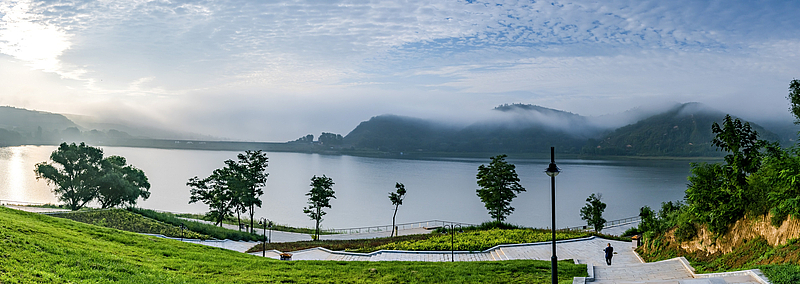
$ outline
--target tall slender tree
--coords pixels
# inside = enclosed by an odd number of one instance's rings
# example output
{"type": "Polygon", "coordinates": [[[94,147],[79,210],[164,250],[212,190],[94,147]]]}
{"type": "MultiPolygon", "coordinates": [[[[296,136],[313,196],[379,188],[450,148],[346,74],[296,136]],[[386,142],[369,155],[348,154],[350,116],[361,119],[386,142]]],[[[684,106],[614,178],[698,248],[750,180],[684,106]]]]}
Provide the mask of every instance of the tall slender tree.
{"type": "Polygon", "coordinates": [[[250,214],[250,232],[254,233],[254,217],[255,207],[259,207],[263,204],[260,198],[264,193],[263,188],[267,184],[268,173],[265,172],[268,165],[268,158],[265,153],[260,150],[256,151],[248,151],[242,154],[237,155],[238,161],[227,160],[226,163],[236,174],[237,180],[237,196],[239,200],[239,204],[250,214]]]}
{"type": "Polygon", "coordinates": [[[217,226],[221,226],[222,222],[226,217],[231,215],[235,206],[234,201],[234,195],[228,183],[233,179],[229,176],[233,175],[228,168],[214,170],[208,178],[200,179],[196,176],[190,179],[187,184],[190,188],[190,199],[189,204],[194,203],[199,201],[209,206],[209,211],[206,215],[213,220],[217,226]]]}
{"type": "Polygon", "coordinates": [[[395,209],[392,222],[392,232],[391,236],[395,236],[398,233],[396,229],[396,215],[399,207],[402,203],[406,193],[406,190],[403,184],[398,182],[395,187],[396,187],[396,192],[389,192],[389,198],[394,206],[395,204],[395,209]]]}
{"type": "Polygon", "coordinates": [[[311,180],[311,190],[306,194],[309,198],[308,202],[309,206],[305,207],[303,211],[313,220],[316,222],[314,240],[319,239],[320,223],[323,219],[322,216],[328,214],[322,210],[325,208],[331,208],[330,201],[331,198],[336,198],[334,195],[335,193],[332,187],[334,183],[332,179],[324,175],[321,177],[313,176],[311,180]]]}
{"type": "Polygon", "coordinates": [[[477,183],[481,188],[477,190],[477,194],[485,205],[490,215],[496,222],[500,223],[515,210],[510,205],[511,201],[516,197],[516,193],[524,192],[525,190],[519,183],[520,180],[515,170],[515,165],[505,162],[506,155],[499,155],[491,158],[492,160],[489,166],[480,165],[478,169],[477,179],[477,183]]]}

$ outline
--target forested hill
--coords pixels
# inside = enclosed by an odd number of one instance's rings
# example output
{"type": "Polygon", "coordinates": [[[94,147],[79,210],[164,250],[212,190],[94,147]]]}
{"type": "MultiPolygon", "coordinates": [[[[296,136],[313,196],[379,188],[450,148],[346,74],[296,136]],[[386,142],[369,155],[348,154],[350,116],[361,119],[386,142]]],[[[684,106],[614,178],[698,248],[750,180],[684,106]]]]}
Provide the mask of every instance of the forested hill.
{"type": "MultiPolygon", "coordinates": [[[[697,103],[688,103],[620,128],[599,139],[590,139],[581,153],[588,155],[621,155],[644,156],[721,156],[725,154],[717,150],[711,142],[714,137],[710,127],[714,122],[721,123],[726,114],[722,112],[705,107],[697,103]]],[[[757,131],[760,139],[771,141],[780,141],[779,136],[754,123],[750,123],[753,129],[757,131]]]]}
{"type": "Polygon", "coordinates": [[[41,126],[41,131],[63,130],[69,127],[77,127],[77,125],[63,115],[59,114],[17,108],[6,106],[0,106],[0,128],[22,132],[37,132],[41,126]]]}
{"type": "MultiPolygon", "coordinates": [[[[515,153],[546,153],[551,146],[556,146],[559,152],[592,156],[611,155],[634,156],[717,156],[721,155],[711,143],[713,137],[711,126],[713,122],[721,122],[725,113],[708,108],[698,103],[686,103],[626,126],[615,129],[605,128],[580,115],[537,106],[516,104],[499,106],[494,109],[504,114],[499,118],[489,119],[463,127],[448,126],[428,120],[390,115],[377,116],[361,123],[344,138],[344,145],[355,148],[391,152],[402,152],[515,153]]],[[[779,141],[779,136],[755,123],[750,124],[760,134],[759,138],[771,141],[779,141]]]]}
{"type": "Polygon", "coordinates": [[[494,109],[505,114],[463,127],[451,126],[426,120],[392,115],[377,116],[361,123],[344,138],[344,143],[358,149],[367,149],[391,152],[471,152],[538,153],[548,152],[550,145],[559,145],[560,152],[578,153],[585,142],[587,133],[600,133],[597,128],[588,124],[585,118],[571,113],[529,105],[504,105],[494,109]]]}

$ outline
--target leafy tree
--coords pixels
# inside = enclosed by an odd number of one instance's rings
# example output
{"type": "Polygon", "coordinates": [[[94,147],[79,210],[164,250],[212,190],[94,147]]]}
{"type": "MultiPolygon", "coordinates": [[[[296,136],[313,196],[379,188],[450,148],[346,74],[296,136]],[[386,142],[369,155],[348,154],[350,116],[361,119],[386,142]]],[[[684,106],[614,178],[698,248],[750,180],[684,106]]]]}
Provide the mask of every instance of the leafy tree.
{"type": "Polygon", "coordinates": [[[119,156],[111,156],[104,159],[101,164],[102,177],[98,178],[98,193],[97,198],[102,208],[109,208],[127,204],[131,206],[135,205],[139,196],[146,200],[150,196],[148,179],[143,171],[131,165],[126,165],[126,158],[119,156]]]}
{"type": "Polygon", "coordinates": [[[640,212],[639,216],[641,217],[641,221],[639,225],[639,230],[643,232],[650,232],[654,233],[660,231],[660,225],[658,221],[657,217],[655,213],[649,206],[645,206],[640,208],[640,212]]]}
{"type": "Polygon", "coordinates": [[[318,139],[319,142],[321,142],[326,145],[338,145],[342,144],[343,138],[340,134],[338,134],[323,132],[318,139]]]}
{"type": "Polygon", "coordinates": [[[790,82],[789,89],[789,94],[787,97],[790,101],[790,111],[795,117],[795,124],[800,124],[800,80],[794,79],[790,82]]]}
{"type": "Polygon", "coordinates": [[[515,210],[510,205],[511,201],[516,197],[516,193],[522,192],[526,190],[519,184],[520,180],[515,170],[515,166],[504,161],[507,156],[503,154],[491,158],[492,160],[488,167],[484,165],[478,166],[477,183],[481,188],[477,190],[477,194],[485,205],[490,215],[497,223],[501,222],[515,210]]]}
{"type": "Polygon", "coordinates": [[[392,204],[396,206],[393,217],[392,226],[392,232],[391,236],[394,236],[396,234],[395,225],[396,216],[399,206],[402,205],[403,200],[406,193],[406,189],[402,183],[396,183],[396,192],[390,192],[389,198],[392,204]]]}
{"type": "Polygon", "coordinates": [[[758,139],[758,133],[751,128],[749,122],[742,123],[740,119],[732,119],[730,115],[726,115],[723,121],[723,125],[721,128],[716,122],[712,124],[712,132],[716,135],[712,142],[715,146],[724,151],[729,152],[724,158],[726,163],[727,178],[731,185],[740,188],[746,186],[746,176],[756,171],[760,164],[762,156],[761,149],[767,146],[767,142],[758,139]]]}
{"type": "Polygon", "coordinates": [[[253,233],[254,223],[254,215],[255,207],[261,207],[263,201],[259,198],[264,194],[263,188],[266,184],[268,175],[265,171],[268,166],[268,158],[265,153],[260,150],[256,151],[248,151],[243,154],[237,154],[238,161],[227,160],[225,164],[235,173],[234,177],[238,180],[234,183],[236,186],[237,203],[244,208],[250,213],[250,232],[253,233]]]}
{"type": "Polygon", "coordinates": [[[596,232],[600,232],[603,228],[606,221],[602,216],[602,214],[606,208],[607,205],[601,201],[602,195],[592,193],[586,200],[585,206],[581,208],[580,213],[582,220],[586,220],[588,225],[593,227],[596,232]]]}
{"type": "Polygon", "coordinates": [[[758,133],[750,128],[750,124],[726,115],[721,126],[716,123],[712,124],[712,131],[716,136],[711,142],[720,149],[729,153],[724,158],[725,164],[692,164],[692,175],[688,178],[690,183],[686,191],[685,199],[690,206],[689,211],[694,218],[709,225],[709,230],[718,234],[724,233],[730,224],[743,217],[748,208],[752,208],[761,198],[757,192],[752,190],[747,181],[749,175],[758,171],[764,154],[762,150],[766,147],[770,153],[775,152],[774,145],[770,145],[766,142],[758,139],[758,133]]]}
{"type": "Polygon", "coordinates": [[[97,180],[101,174],[100,165],[103,158],[103,153],[101,149],[89,146],[83,143],[79,145],[63,143],[51,155],[52,164],[44,162],[36,164],[34,171],[38,180],[43,178],[50,184],[56,186],[53,190],[60,200],[65,203],[72,210],[77,210],[83,207],[97,196],[97,180]]]}
{"type": "Polygon", "coordinates": [[[332,179],[324,175],[321,177],[313,176],[311,180],[311,190],[305,195],[309,196],[308,206],[304,208],[303,212],[316,222],[314,240],[319,239],[320,223],[323,219],[321,218],[328,213],[323,211],[323,208],[331,208],[330,201],[331,198],[336,198],[334,195],[335,191],[331,188],[334,184],[332,179]]]}
{"type": "Polygon", "coordinates": [[[227,168],[214,170],[210,176],[204,179],[200,179],[196,176],[192,178],[187,182],[187,186],[191,187],[190,192],[190,204],[200,201],[209,206],[209,211],[206,216],[214,220],[216,226],[221,226],[222,222],[226,217],[231,215],[234,207],[236,206],[233,201],[235,196],[229,185],[230,181],[233,180],[231,171],[227,168]]]}

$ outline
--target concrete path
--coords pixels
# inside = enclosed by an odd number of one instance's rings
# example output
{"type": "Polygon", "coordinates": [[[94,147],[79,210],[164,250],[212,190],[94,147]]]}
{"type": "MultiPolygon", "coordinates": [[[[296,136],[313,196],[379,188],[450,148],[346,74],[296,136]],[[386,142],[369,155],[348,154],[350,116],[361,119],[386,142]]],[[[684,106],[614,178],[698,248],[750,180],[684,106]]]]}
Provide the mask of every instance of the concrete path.
{"type": "MultiPolygon", "coordinates": [[[[761,283],[754,272],[727,273],[703,275],[694,273],[693,269],[685,259],[679,258],[651,263],[643,263],[634,251],[632,243],[592,237],[582,239],[561,241],[557,242],[557,255],[559,260],[572,259],[579,263],[590,265],[590,283],[607,284],[615,283],[626,284],[717,284],[740,283],[761,283]],[[616,250],[610,266],[606,264],[603,250],[610,243],[616,250]]],[[[457,251],[453,253],[437,251],[379,251],[371,253],[352,253],[328,250],[323,248],[315,248],[292,252],[292,260],[372,261],[427,261],[431,262],[464,261],[496,261],[522,259],[551,260],[551,242],[539,243],[502,245],[480,252],[457,251]]],[[[278,259],[281,252],[273,250],[264,253],[268,257],[278,259]]],[[[262,252],[250,254],[260,256],[262,252]]],[[[576,277],[576,283],[583,281],[576,277]]]]}

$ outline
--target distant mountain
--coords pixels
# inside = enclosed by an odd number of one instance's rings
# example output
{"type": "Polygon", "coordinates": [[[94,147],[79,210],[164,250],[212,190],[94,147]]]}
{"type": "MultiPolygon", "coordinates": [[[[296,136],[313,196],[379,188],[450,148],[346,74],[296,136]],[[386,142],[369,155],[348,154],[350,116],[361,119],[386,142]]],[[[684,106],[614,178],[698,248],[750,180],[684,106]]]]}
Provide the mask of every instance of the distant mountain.
{"type": "MultiPolygon", "coordinates": [[[[581,154],[592,155],[624,155],[647,156],[720,156],[725,154],[716,149],[711,143],[714,137],[710,127],[714,122],[721,123],[726,114],[720,111],[712,109],[698,103],[685,103],[677,106],[663,113],[655,115],[618,129],[600,139],[590,139],[581,154]]],[[[756,124],[750,123],[753,129],[759,133],[759,138],[770,141],[779,141],[781,137],[756,124]]]]}
{"type": "MultiPolygon", "coordinates": [[[[590,156],[609,155],[636,156],[723,156],[711,143],[714,137],[710,126],[715,122],[721,122],[726,114],[698,103],[674,104],[667,110],[654,115],[644,115],[645,110],[638,109],[625,113],[617,117],[645,117],[637,122],[617,128],[612,128],[602,123],[610,120],[590,118],[571,113],[533,105],[517,104],[499,106],[494,109],[498,115],[464,127],[455,127],[427,120],[391,115],[377,116],[361,123],[344,138],[344,144],[357,149],[366,149],[392,152],[529,153],[545,153],[552,146],[556,146],[559,152],[590,156]]],[[[750,124],[763,140],[780,141],[781,137],[755,123],[750,124]]],[[[616,117],[617,123],[623,121],[616,117]]]]}
{"type": "Polygon", "coordinates": [[[601,132],[600,128],[593,126],[583,117],[575,114],[533,105],[514,104],[500,106],[494,109],[498,116],[463,127],[455,127],[427,120],[391,115],[377,116],[361,123],[344,138],[344,143],[360,149],[368,149],[392,152],[480,152],[529,153],[548,152],[550,146],[559,145],[562,152],[578,152],[585,143],[587,135],[591,136],[601,132]]]}
{"type": "Polygon", "coordinates": [[[60,114],[38,111],[24,109],[7,106],[0,106],[0,128],[15,131],[22,133],[34,133],[38,131],[40,126],[43,131],[63,130],[70,127],[77,127],[77,125],[66,117],[60,114]]]}
{"type": "Polygon", "coordinates": [[[181,140],[190,139],[218,139],[210,136],[190,133],[184,133],[149,127],[137,127],[121,124],[107,123],[88,116],[66,115],[5,106],[1,106],[0,111],[0,146],[8,146],[32,144],[37,145],[54,145],[64,142],[85,142],[97,145],[115,145],[133,139],[176,139],[181,140]]]}

